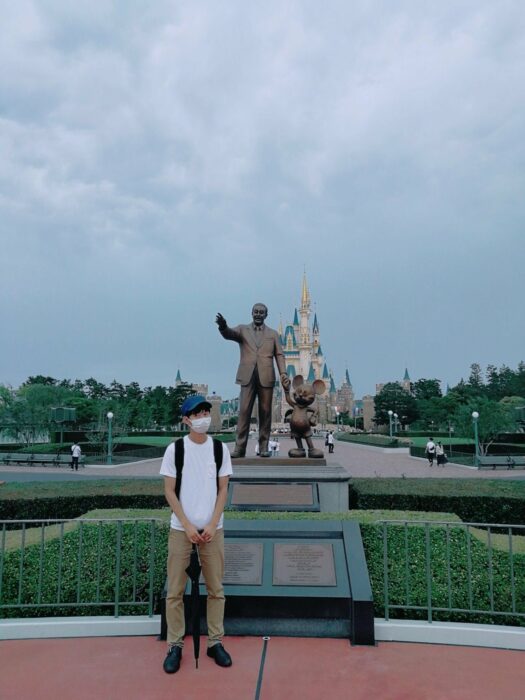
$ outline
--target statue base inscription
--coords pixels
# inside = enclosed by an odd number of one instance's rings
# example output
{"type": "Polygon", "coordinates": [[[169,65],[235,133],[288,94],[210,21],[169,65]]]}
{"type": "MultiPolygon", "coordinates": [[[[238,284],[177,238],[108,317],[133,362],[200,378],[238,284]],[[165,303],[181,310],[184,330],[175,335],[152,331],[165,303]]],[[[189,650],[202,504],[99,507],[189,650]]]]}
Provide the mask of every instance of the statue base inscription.
{"type": "Polygon", "coordinates": [[[331,544],[309,544],[305,543],[291,544],[280,544],[274,544],[273,585],[294,586],[337,586],[335,571],[333,548],[331,544]]]}

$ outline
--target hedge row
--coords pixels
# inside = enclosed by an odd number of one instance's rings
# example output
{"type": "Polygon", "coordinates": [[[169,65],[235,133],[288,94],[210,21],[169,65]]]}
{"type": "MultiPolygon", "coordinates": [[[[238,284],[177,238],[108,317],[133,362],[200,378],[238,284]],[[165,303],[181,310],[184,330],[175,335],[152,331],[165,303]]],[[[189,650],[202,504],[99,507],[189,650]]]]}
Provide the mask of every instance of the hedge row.
{"type": "Polygon", "coordinates": [[[349,509],[371,510],[401,510],[451,512],[456,514],[465,522],[513,524],[525,524],[525,482],[520,480],[509,480],[425,479],[353,479],[349,491],[349,509]]]}
{"type": "MultiPolygon", "coordinates": [[[[430,575],[431,604],[433,608],[471,608],[484,612],[472,613],[443,611],[433,612],[432,619],[443,621],[489,623],[525,626],[525,619],[510,614],[502,616],[490,614],[492,602],[494,611],[505,613],[513,610],[511,579],[513,575],[515,586],[515,611],[525,614],[525,554],[515,554],[511,557],[508,553],[493,549],[489,552],[487,546],[473,538],[468,538],[464,527],[453,527],[449,528],[430,527],[429,535],[431,556],[430,575]],[[470,590],[467,576],[470,550],[471,574],[470,590]],[[491,567],[493,600],[491,600],[491,567]]],[[[389,526],[387,535],[388,551],[387,567],[389,604],[403,607],[390,611],[391,618],[414,619],[427,619],[427,610],[414,610],[404,606],[418,606],[426,608],[428,601],[428,586],[426,572],[426,531],[424,527],[412,525],[406,529],[401,526],[389,526]]],[[[383,553],[384,541],[382,529],[379,525],[361,525],[363,539],[374,598],[375,616],[384,616],[384,566],[383,553]]]]}
{"type": "MultiPolygon", "coordinates": [[[[118,529],[117,523],[105,523],[101,526],[87,524],[63,535],[62,546],[58,538],[45,542],[42,556],[39,544],[6,552],[4,562],[2,603],[17,605],[18,601],[29,606],[38,600],[58,607],[25,608],[15,607],[3,610],[2,615],[8,617],[85,615],[112,615],[117,581],[116,556],[118,529]],[[40,577],[40,557],[44,566],[40,577]],[[19,576],[22,570],[23,576],[22,587],[19,576]],[[81,603],[96,603],[86,607],[81,603]]],[[[525,554],[515,554],[511,559],[508,553],[492,549],[490,556],[486,546],[473,538],[468,542],[464,528],[451,525],[450,529],[433,527],[429,531],[431,554],[431,595],[433,607],[470,608],[470,593],[466,575],[470,547],[472,608],[482,611],[477,613],[450,612],[434,613],[433,619],[525,625],[525,620],[509,614],[504,617],[491,615],[491,581],[488,574],[491,569],[494,611],[506,612],[512,609],[511,577],[513,572],[515,584],[515,606],[517,612],[525,613],[525,554]]],[[[152,530],[149,522],[122,523],[121,533],[119,592],[120,614],[144,614],[145,608],[128,604],[148,601],[152,572],[154,593],[157,598],[164,584],[168,526],[155,523],[154,530],[153,572],[150,567],[152,530]]],[[[407,528],[392,526],[388,528],[388,589],[390,604],[426,607],[428,594],[425,561],[426,532],[424,527],[413,525],[407,528]]],[[[373,592],[376,617],[384,615],[384,590],[383,533],[380,525],[366,524],[361,527],[373,592]]],[[[389,612],[392,618],[424,619],[428,613],[407,608],[389,612]]]]}
{"type": "MultiPolygon", "coordinates": [[[[99,524],[85,525],[63,535],[62,546],[59,537],[44,543],[42,559],[42,576],[40,570],[41,547],[37,544],[26,547],[23,553],[19,548],[4,554],[2,598],[2,605],[33,604],[39,600],[42,606],[49,605],[54,607],[3,608],[2,617],[44,617],[78,615],[114,615],[114,606],[109,604],[115,601],[118,524],[105,522],[99,529],[99,524]],[[20,572],[22,572],[22,584],[20,588],[20,572]]],[[[122,523],[120,545],[120,568],[118,601],[122,604],[119,611],[121,615],[148,614],[148,607],[128,604],[148,602],[150,589],[151,527],[149,522],[122,523]]],[[[154,524],[153,584],[154,596],[158,599],[165,580],[168,527],[154,524]]]]}
{"type": "Polygon", "coordinates": [[[367,445],[392,448],[406,447],[409,445],[409,441],[403,441],[398,438],[374,434],[341,433],[337,435],[337,440],[367,445]]]}
{"type": "MultiPolygon", "coordinates": [[[[501,480],[372,478],[368,479],[352,479],[349,488],[349,509],[373,510],[432,511],[456,513],[464,522],[525,524],[525,481],[512,479],[501,480]]],[[[162,479],[103,480],[97,481],[5,484],[0,491],[0,520],[75,518],[90,510],[110,508],[156,508],[165,506],[162,479]]]]}

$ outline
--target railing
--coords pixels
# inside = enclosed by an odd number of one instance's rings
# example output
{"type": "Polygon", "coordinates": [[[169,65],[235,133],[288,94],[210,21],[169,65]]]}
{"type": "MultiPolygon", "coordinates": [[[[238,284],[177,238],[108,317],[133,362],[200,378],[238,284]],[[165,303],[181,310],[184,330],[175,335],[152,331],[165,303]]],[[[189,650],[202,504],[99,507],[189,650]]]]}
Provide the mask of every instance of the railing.
{"type": "Polygon", "coordinates": [[[165,576],[168,524],[164,519],[104,519],[0,521],[0,617],[22,617],[42,615],[89,615],[154,614],[155,593],[161,590],[165,576]]]}
{"type": "MultiPolygon", "coordinates": [[[[382,547],[382,581],[384,617],[425,618],[430,622],[434,620],[446,620],[488,622],[525,625],[525,526],[453,522],[397,521],[380,521],[382,547]]],[[[380,587],[376,578],[381,578],[381,572],[375,571],[376,592],[380,587]]]]}

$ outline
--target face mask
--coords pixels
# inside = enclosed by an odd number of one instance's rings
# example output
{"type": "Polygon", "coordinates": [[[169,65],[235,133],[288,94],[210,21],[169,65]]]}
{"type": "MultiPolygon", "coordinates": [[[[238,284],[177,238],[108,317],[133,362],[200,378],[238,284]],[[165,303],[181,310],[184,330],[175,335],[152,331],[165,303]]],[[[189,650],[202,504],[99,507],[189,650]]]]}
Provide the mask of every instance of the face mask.
{"type": "Polygon", "coordinates": [[[206,417],[198,418],[191,420],[191,428],[194,432],[203,434],[207,432],[210,426],[211,422],[211,416],[206,417]]]}

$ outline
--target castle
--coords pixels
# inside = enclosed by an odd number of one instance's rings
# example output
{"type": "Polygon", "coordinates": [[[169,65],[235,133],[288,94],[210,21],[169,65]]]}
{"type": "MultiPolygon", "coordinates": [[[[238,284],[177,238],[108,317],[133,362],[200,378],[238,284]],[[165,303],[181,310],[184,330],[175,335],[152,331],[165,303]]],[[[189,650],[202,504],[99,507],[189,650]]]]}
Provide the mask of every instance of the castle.
{"type": "MultiPolygon", "coordinates": [[[[316,398],[319,417],[318,426],[336,422],[338,413],[350,412],[351,416],[355,407],[354,394],[348,371],[346,370],[344,383],[337,390],[333,376],[328,367],[321,345],[320,328],[316,312],[311,325],[310,318],[312,311],[310,294],[305,273],[303,277],[300,306],[294,310],[293,323],[288,323],[283,330],[282,320],[278,330],[283,348],[287,374],[292,382],[295,376],[301,375],[309,384],[319,378],[324,381],[326,388],[324,394],[316,398]]],[[[283,423],[285,414],[289,407],[279,381],[277,381],[274,389],[272,423],[277,424],[283,423]]]]}

